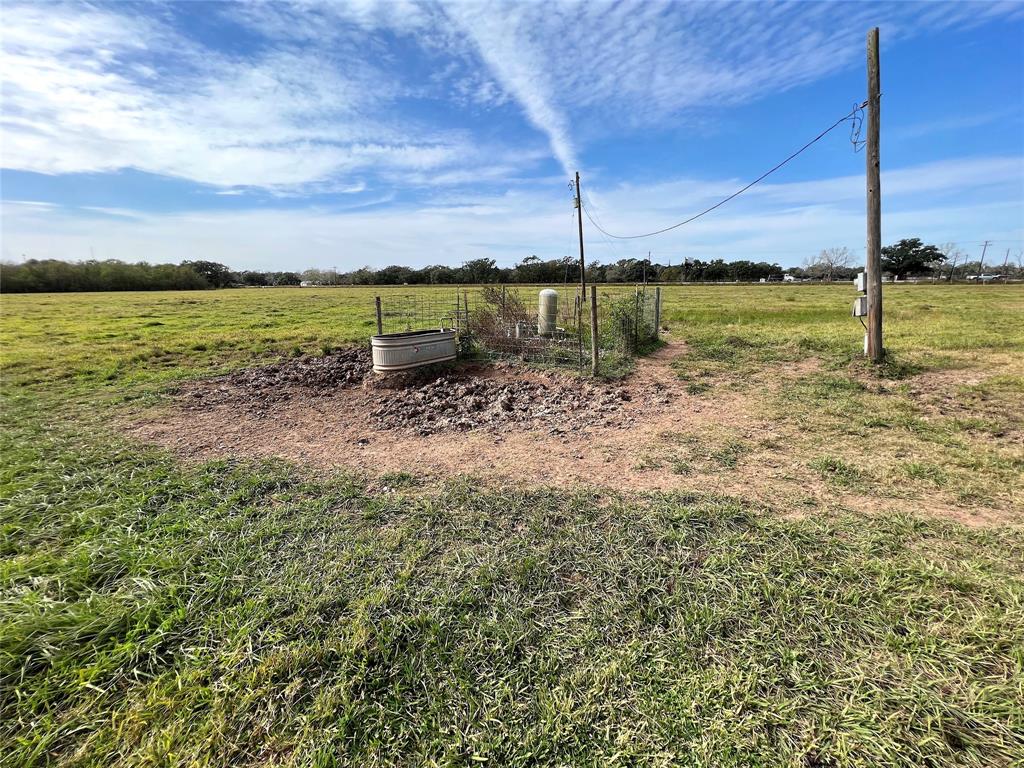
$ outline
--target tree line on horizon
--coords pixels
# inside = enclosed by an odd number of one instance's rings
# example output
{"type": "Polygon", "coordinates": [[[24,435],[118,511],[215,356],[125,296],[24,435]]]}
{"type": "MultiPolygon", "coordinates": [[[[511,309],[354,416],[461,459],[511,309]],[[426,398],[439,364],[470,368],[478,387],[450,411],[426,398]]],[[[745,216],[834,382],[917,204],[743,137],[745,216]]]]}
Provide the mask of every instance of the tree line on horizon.
{"type": "MultiPolygon", "coordinates": [[[[579,281],[579,262],[573,258],[543,260],[531,255],[511,268],[500,268],[493,259],[477,258],[458,266],[438,265],[416,268],[394,265],[376,269],[367,266],[348,272],[311,269],[303,271],[234,271],[225,265],[210,261],[184,261],[179,264],[128,263],[116,260],[70,262],[52,259],[0,264],[0,293],[48,292],[177,290],[300,285],[430,285],[500,283],[574,283],[579,281]]],[[[686,282],[751,282],[782,280],[787,275],[797,279],[832,281],[850,280],[862,269],[848,248],[827,248],[798,267],[783,268],[778,263],[740,259],[735,261],[688,259],[677,265],[665,265],[645,259],[625,258],[610,264],[588,263],[586,280],[597,283],[686,282]]],[[[883,249],[883,269],[898,278],[926,276],[957,280],[980,273],[983,267],[978,261],[957,263],[964,253],[953,244],[943,246],[925,245],[917,238],[904,240],[883,249]]],[[[1024,276],[1024,259],[1018,254],[1013,265],[1007,263],[1004,277],[1018,278],[1024,276]]]]}

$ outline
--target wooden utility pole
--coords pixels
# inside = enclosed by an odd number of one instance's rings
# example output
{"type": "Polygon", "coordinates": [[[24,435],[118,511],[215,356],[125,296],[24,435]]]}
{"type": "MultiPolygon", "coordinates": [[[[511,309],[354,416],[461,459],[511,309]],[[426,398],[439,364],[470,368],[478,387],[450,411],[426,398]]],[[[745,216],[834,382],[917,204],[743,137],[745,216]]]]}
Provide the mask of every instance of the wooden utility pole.
{"type": "Polygon", "coordinates": [[[1007,280],[1006,269],[1009,260],[1010,252],[1009,247],[1006,252],[1006,256],[1004,262],[1001,272],[1004,282],[1007,280]]]}
{"type": "Polygon", "coordinates": [[[866,354],[872,362],[879,363],[883,361],[884,355],[882,327],[883,323],[881,258],[881,200],[880,177],[880,77],[879,54],[879,30],[876,26],[868,32],[867,42],[868,108],[867,121],[866,166],[867,218],[866,278],[867,298],[867,337],[866,354]]]}
{"type": "Polygon", "coordinates": [[[983,252],[979,264],[979,270],[976,278],[980,280],[983,273],[984,259],[987,251],[987,247],[991,244],[991,241],[986,240],[983,244],[983,252]]]}
{"type": "Polygon", "coordinates": [[[579,240],[580,263],[581,277],[580,275],[581,296],[585,301],[586,293],[585,268],[583,230],[582,219],[583,213],[580,188],[580,176],[578,170],[575,174],[576,203],[578,224],[579,240]]]}

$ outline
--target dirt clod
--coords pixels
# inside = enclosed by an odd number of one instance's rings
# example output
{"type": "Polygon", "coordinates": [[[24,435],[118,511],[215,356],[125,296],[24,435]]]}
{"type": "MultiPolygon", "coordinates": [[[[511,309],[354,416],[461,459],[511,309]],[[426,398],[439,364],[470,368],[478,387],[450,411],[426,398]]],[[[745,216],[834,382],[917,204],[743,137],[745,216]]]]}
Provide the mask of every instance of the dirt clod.
{"type": "Polygon", "coordinates": [[[193,408],[206,408],[222,404],[248,405],[259,409],[290,400],[297,389],[306,397],[320,397],[334,395],[338,390],[360,386],[372,370],[372,360],[368,350],[360,348],[338,350],[325,356],[299,358],[256,368],[244,369],[212,380],[193,382],[179,390],[193,408]]]}
{"type": "MultiPolygon", "coordinates": [[[[380,431],[402,430],[421,435],[480,430],[498,432],[519,428],[543,428],[555,435],[597,424],[611,426],[631,421],[619,417],[622,406],[632,398],[623,388],[596,384],[571,376],[530,372],[509,365],[429,368],[385,376],[373,374],[370,353],[364,349],[348,349],[320,357],[307,357],[244,370],[210,380],[193,382],[178,390],[181,405],[195,411],[229,407],[240,413],[260,417],[273,416],[285,403],[316,401],[327,407],[347,389],[346,408],[361,414],[370,425],[380,431]]],[[[361,437],[356,444],[365,446],[370,440],[361,437]]]]}
{"type": "Polygon", "coordinates": [[[369,413],[374,425],[380,430],[411,429],[422,435],[478,429],[497,431],[521,425],[546,426],[552,433],[587,427],[600,415],[604,417],[619,410],[619,401],[626,399],[618,389],[597,388],[585,382],[575,381],[571,385],[554,380],[547,382],[533,380],[486,378],[472,376],[467,379],[454,374],[448,374],[415,389],[393,392],[381,400],[369,413]]]}

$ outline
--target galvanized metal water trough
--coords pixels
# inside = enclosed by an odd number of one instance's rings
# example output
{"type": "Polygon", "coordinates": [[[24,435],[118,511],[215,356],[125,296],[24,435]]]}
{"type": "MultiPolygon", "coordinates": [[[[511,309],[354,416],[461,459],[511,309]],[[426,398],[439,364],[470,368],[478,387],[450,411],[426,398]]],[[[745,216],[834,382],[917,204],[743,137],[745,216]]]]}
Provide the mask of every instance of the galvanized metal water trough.
{"type": "Polygon", "coordinates": [[[456,332],[452,329],[433,329],[396,333],[374,335],[371,339],[373,366],[374,372],[386,372],[403,370],[456,359],[456,332]]]}

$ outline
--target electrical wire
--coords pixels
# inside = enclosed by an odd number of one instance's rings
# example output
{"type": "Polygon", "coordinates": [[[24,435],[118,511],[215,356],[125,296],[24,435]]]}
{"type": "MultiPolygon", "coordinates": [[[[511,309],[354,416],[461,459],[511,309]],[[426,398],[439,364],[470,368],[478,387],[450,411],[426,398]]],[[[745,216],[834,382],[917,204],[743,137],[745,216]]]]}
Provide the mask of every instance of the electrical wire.
{"type": "MultiPolygon", "coordinates": [[[[868,102],[866,101],[856,106],[850,113],[845,115],[785,159],[763,174],[739,190],[704,210],[679,223],[651,232],[642,234],[625,236],[612,234],[601,227],[594,219],[581,201],[581,206],[593,225],[601,232],[609,237],[616,239],[637,239],[649,237],[664,233],[679,228],[696,220],[711,212],[737,197],[780,169],[820,140],[840,125],[849,120],[858,120],[858,114],[868,102]]],[[[858,138],[851,134],[851,140],[857,145],[858,138]]],[[[860,136],[858,127],[856,136],[860,136]]]]}
{"type": "MultiPolygon", "coordinates": [[[[599,226],[595,225],[598,229],[607,247],[612,260],[616,263],[625,259],[614,242],[606,236],[599,226]]],[[[582,190],[582,194],[585,198],[586,205],[585,210],[589,219],[593,221],[592,216],[596,216],[596,210],[590,210],[596,207],[592,199],[586,190],[582,190]]]]}

